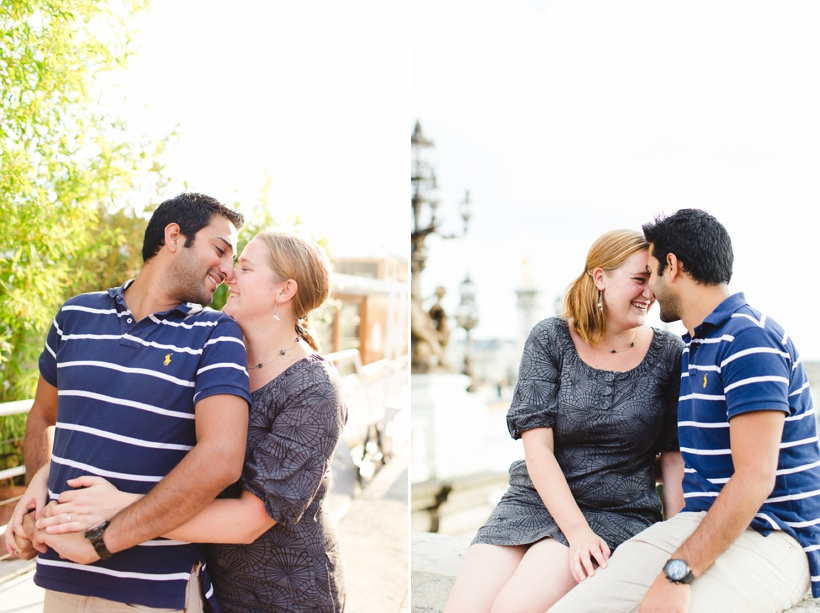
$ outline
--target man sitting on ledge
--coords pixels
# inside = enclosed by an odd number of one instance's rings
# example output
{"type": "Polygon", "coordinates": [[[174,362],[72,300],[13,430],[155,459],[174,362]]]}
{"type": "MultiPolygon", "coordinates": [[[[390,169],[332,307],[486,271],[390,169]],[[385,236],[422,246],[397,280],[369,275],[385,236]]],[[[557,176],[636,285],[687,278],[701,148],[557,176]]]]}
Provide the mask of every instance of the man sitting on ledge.
{"type": "Polygon", "coordinates": [[[602,612],[683,613],[723,612],[781,613],[801,600],[811,586],[813,595],[820,598],[820,451],[809,387],[799,355],[789,337],[776,322],[749,306],[742,294],[729,295],[733,258],[731,241],[724,227],[713,217],[698,209],[685,209],[644,226],[644,233],[651,245],[649,261],[650,285],[660,306],[663,322],[681,320],[686,327],[678,417],[680,447],[685,465],[683,486],[686,505],[681,513],[642,532],[619,547],[606,567],[578,585],[550,609],[550,613],[602,612]]]}

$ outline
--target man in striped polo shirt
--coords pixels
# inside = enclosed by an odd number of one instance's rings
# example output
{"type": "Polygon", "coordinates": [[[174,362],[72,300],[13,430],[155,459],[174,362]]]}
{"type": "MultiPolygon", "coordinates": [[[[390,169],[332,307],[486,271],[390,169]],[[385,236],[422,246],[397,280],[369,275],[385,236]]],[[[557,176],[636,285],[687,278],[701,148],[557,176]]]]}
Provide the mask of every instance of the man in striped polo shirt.
{"type": "Polygon", "coordinates": [[[680,319],[687,328],[678,410],[679,442],[685,465],[683,487],[686,504],[681,514],[655,525],[620,546],[605,568],[574,590],[550,611],[634,611],[639,604],[641,613],[728,611],[775,613],[790,607],[811,591],[820,598],[820,453],[808,382],[798,354],[788,334],[773,320],[747,304],[743,294],[729,295],[733,256],[729,234],[715,218],[698,209],[686,209],[643,226],[650,245],[649,283],[660,306],[660,318],[668,323],[680,319]]]}
{"type": "Polygon", "coordinates": [[[50,460],[49,497],[53,500],[69,488],[66,481],[84,475],[102,476],[124,491],[146,494],[141,500],[90,531],[48,536],[49,549],[39,555],[35,583],[46,589],[44,612],[130,610],[122,605],[190,611],[202,610],[201,593],[213,600],[207,570],[197,577],[204,560],[202,545],[156,538],[190,519],[241,474],[247,428],[249,385],[245,351],[240,328],[230,317],[199,305],[209,304],[219,284],[233,275],[233,261],[242,215],[201,194],[184,194],[160,204],[149,222],[143,246],[144,266],[135,280],[110,290],[71,297],[57,313],[40,360],[41,376],[26,431],[26,464],[31,474],[50,460]],[[46,429],[56,425],[52,450],[47,443],[46,429]]]}

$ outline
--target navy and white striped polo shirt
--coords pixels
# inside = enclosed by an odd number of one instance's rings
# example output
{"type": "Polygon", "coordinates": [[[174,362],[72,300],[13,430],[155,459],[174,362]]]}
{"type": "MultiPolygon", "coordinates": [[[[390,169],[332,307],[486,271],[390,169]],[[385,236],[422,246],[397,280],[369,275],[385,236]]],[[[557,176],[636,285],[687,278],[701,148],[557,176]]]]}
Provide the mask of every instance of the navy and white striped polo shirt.
{"type": "MultiPolygon", "coordinates": [[[[40,359],[40,372],[46,381],[58,388],[58,408],[48,492],[52,500],[68,488],[66,480],[84,475],[104,476],[122,491],[145,494],[177,465],[196,442],[195,403],[215,394],[232,394],[250,402],[247,362],[241,331],[235,321],[222,313],[187,303],[166,312],[152,314],[137,323],[122,298],[130,282],[118,288],[76,296],[68,300],[56,315],[40,359]]],[[[204,546],[159,538],[115,554],[111,559],[84,566],[61,558],[52,550],[38,558],[35,583],[46,589],[152,607],[182,609],[185,604],[185,589],[193,566],[198,560],[204,564],[204,546]]],[[[215,604],[209,578],[202,573],[206,596],[215,604]]]]}
{"type": "Polygon", "coordinates": [[[685,464],[684,486],[685,511],[707,511],[734,472],[730,448],[729,419],[737,415],[758,410],[780,410],[786,414],[774,489],[752,521],[751,528],[766,534],[779,529],[796,538],[808,555],[813,597],[820,597],[820,450],[809,386],[800,358],[791,340],[778,324],[746,303],[744,295],[740,293],[728,297],[695,330],[695,336],[683,335],[686,346],[682,359],[681,389],[678,410],[680,447],[685,464]]]}

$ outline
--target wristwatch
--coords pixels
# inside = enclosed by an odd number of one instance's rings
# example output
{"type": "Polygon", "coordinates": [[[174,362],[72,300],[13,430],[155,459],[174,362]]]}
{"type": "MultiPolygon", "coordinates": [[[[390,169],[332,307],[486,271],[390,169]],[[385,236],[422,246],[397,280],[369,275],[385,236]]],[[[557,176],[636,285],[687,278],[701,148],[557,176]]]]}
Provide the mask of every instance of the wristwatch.
{"type": "Polygon", "coordinates": [[[670,559],[665,565],[663,569],[668,580],[673,583],[680,584],[690,584],[694,578],[693,573],[688,564],[688,563],[681,559],[670,559]]]}
{"type": "Polygon", "coordinates": [[[106,560],[112,557],[113,554],[109,552],[105,545],[103,538],[103,534],[105,530],[109,525],[109,521],[105,521],[100,524],[92,528],[88,529],[85,533],[85,537],[90,540],[94,548],[101,560],[106,560]]]}

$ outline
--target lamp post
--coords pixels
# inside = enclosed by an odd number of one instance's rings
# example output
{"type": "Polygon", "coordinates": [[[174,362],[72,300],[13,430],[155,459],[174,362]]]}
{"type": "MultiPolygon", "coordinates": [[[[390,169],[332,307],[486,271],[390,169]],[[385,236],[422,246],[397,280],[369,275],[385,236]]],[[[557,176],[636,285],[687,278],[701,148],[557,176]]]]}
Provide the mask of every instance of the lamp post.
{"type": "MultiPolygon", "coordinates": [[[[471,330],[475,328],[479,322],[479,315],[475,301],[476,289],[475,283],[470,278],[469,272],[466,277],[461,283],[459,287],[460,291],[460,305],[456,314],[457,325],[466,331],[466,339],[464,365],[464,374],[473,379],[472,358],[472,347],[471,330]]],[[[472,391],[474,385],[471,383],[469,390],[472,391]]]]}
{"type": "Polygon", "coordinates": [[[443,349],[431,333],[432,327],[429,316],[423,309],[423,298],[421,292],[421,274],[426,265],[427,254],[425,247],[425,239],[432,234],[436,234],[445,239],[461,238],[466,234],[469,221],[472,215],[472,203],[467,191],[463,201],[459,205],[459,212],[464,224],[461,233],[444,233],[439,230],[443,220],[439,215],[440,202],[434,164],[434,143],[423,135],[420,124],[417,120],[411,138],[411,198],[412,214],[411,253],[411,326],[412,366],[413,372],[428,372],[434,358],[443,363],[443,349]]]}

